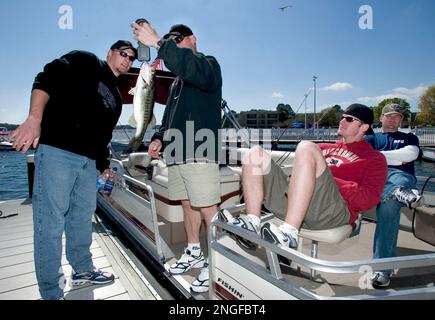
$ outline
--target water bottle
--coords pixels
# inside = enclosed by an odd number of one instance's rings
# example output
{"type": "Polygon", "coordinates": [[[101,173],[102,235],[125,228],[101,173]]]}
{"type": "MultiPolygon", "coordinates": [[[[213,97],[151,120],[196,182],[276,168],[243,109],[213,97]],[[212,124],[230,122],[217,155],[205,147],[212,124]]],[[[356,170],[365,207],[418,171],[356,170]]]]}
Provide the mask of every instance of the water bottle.
{"type": "Polygon", "coordinates": [[[104,185],[103,192],[106,194],[110,195],[113,189],[113,188],[115,181],[117,170],[117,169],[115,166],[112,170],[114,177],[109,177],[107,180],[104,185]]]}
{"type": "MultiPolygon", "coordinates": [[[[137,57],[140,62],[146,61],[149,62],[151,58],[150,57],[150,48],[144,44],[139,41],[138,42],[138,47],[137,51],[138,57],[137,57]]],[[[147,19],[141,18],[135,21],[137,24],[148,23],[147,19]]]]}
{"type": "Polygon", "coordinates": [[[97,177],[96,185],[96,189],[97,193],[101,188],[103,188],[106,182],[106,180],[102,174],[97,177]]]}

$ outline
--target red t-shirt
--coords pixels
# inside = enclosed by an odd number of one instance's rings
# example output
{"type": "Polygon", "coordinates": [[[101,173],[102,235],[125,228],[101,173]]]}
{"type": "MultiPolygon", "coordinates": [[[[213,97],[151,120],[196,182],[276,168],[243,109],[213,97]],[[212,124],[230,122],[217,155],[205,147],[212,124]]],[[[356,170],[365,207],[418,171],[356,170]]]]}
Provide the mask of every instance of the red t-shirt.
{"type": "Polygon", "coordinates": [[[387,165],[385,157],[379,152],[373,149],[366,141],[362,141],[346,144],[340,140],[333,144],[319,144],[319,146],[338,187],[341,195],[348,206],[351,216],[349,224],[351,224],[358,218],[358,212],[367,210],[375,206],[379,203],[385,184],[387,176],[387,165]]]}

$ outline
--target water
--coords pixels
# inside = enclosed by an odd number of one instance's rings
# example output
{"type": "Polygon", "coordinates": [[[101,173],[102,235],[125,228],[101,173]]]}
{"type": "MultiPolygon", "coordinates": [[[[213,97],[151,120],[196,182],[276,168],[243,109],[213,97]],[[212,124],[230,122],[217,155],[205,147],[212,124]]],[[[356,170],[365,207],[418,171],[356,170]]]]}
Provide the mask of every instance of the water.
{"type": "MultiPolygon", "coordinates": [[[[20,152],[12,151],[0,151],[0,201],[5,200],[27,198],[28,196],[28,188],[27,167],[26,156],[20,152]]],[[[28,154],[32,154],[32,152],[28,152],[28,154]]]]}
{"type": "MultiPolygon", "coordinates": [[[[26,198],[28,197],[28,188],[27,167],[26,156],[21,153],[13,151],[0,151],[0,201],[6,200],[26,198]]],[[[424,176],[435,175],[435,164],[433,163],[421,161],[416,161],[415,166],[417,176],[424,176]]],[[[432,179],[432,183],[428,184],[426,190],[435,192],[435,179],[432,179]]],[[[417,186],[420,190],[424,181],[419,179],[417,186]]],[[[28,152],[30,155],[32,152],[28,152]]]]}

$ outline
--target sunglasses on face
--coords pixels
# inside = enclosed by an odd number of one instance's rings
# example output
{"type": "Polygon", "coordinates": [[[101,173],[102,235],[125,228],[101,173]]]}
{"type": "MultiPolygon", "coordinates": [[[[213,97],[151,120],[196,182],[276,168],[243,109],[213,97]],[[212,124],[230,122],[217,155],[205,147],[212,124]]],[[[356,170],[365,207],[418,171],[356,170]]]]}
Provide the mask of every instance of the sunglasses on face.
{"type": "Polygon", "coordinates": [[[354,121],[358,121],[360,122],[362,121],[358,119],[358,118],[350,116],[343,116],[342,115],[341,120],[345,119],[346,122],[351,123],[354,121]]]}
{"type": "Polygon", "coordinates": [[[171,38],[172,37],[173,37],[172,39],[178,44],[179,43],[183,41],[185,37],[184,35],[178,34],[174,34],[168,33],[170,34],[167,34],[162,38],[166,40],[171,38]]]}
{"type": "Polygon", "coordinates": [[[128,59],[132,62],[134,62],[136,58],[133,56],[128,55],[125,51],[119,50],[114,50],[120,53],[119,54],[122,56],[120,57],[127,58],[128,56],[128,59]]]}

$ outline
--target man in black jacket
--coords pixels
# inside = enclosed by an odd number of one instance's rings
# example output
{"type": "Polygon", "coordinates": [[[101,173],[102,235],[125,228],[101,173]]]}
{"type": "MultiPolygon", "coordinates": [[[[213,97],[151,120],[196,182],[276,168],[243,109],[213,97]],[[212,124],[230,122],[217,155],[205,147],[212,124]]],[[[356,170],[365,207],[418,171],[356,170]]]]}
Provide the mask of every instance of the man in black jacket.
{"type": "Polygon", "coordinates": [[[218,130],[220,126],[221,113],[220,108],[222,93],[222,80],[220,66],[214,57],[205,55],[197,51],[196,42],[196,37],[190,28],[181,24],[172,26],[169,33],[162,38],[157,33],[148,23],[139,24],[132,24],[135,39],[158,50],[158,58],[164,60],[165,64],[177,77],[171,88],[166,108],[163,117],[161,129],[152,137],[148,152],[151,156],[158,158],[161,150],[165,147],[164,154],[168,166],[169,194],[170,200],[180,200],[183,208],[184,216],[184,222],[188,240],[188,244],[182,257],[170,267],[171,274],[182,274],[193,268],[202,268],[198,277],[191,285],[191,290],[195,292],[207,292],[209,279],[208,265],[201,248],[199,238],[202,213],[208,230],[213,216],[217,212],[220,201],[220,185],[218,161],[218,130]]]}
{"type": "Polygon", "coordinates": [[[41,297],[45,300],[54,300],[63,299],[63,272],[61,267],[62,245],[62,235],[65,230],[67,258],[73,269],[71,285],[79,285],[87,283],[104,284],[114,281],[114,275],[94,268],[90,247],[92,240],[92,216],[96,208],[96,200],[95,185],[97,168],[107,177],[114,174],[109,170],[108,151],[107,147],[111,139],[113,130],[121,114],[122,100],[117,85],[118,76],[127,73],[136,57],[136,50],[129,41],[120,40],[113,44],[108,52],[106,61],[102,61],[92,53],[83,51],[73,51],[47,64],[42,72],[37,75],[32,90],[29,115],[26,121],[9,136],[16,150],[25,153],[31,145],[37,149],[35,155],[35,173],[33,203],[35,268],[41,297]]]}

